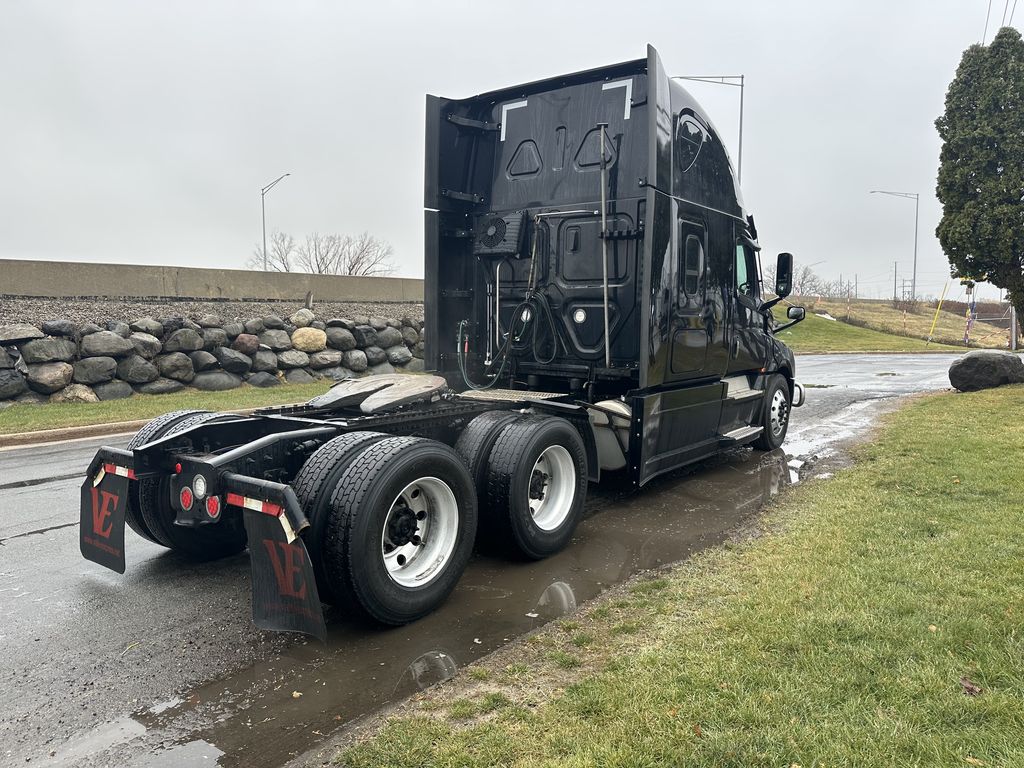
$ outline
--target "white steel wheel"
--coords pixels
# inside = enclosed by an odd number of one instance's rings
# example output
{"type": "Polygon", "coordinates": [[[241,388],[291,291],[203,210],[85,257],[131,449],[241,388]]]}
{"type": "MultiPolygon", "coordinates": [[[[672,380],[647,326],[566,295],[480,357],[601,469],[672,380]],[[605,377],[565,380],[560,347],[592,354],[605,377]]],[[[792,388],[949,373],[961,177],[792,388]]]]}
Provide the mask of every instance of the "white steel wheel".
{"type": "Polygon", "coordinates": [[[424,477],[409,483],[393,501],[386,517],[381,536],[381,554],[389,578],[398,585],[407,588],[417,588],[427,585],[443,572],[456,547],[459,530],[459,506],[454,493],[447,483],[435,477],[424,477]]]}
{"type": "Polygon", "coordinates": [[[777,437],[783,434],[786,429],[790,408],[789,399],[783,388],[777,388],[774,392],[770,405],[769,416],[769,425],[773,436],[777,437]]]}
{"type": "Polygon", "coordinates": [[[531,474],[529,492],[529,505],[534,524],[543,531],[554,531],[566,520],[573,508],[577,484],[577,477],[575,464],[568,450],[561,445],[551,445],[542,452],[535,463],[531,474]]]}

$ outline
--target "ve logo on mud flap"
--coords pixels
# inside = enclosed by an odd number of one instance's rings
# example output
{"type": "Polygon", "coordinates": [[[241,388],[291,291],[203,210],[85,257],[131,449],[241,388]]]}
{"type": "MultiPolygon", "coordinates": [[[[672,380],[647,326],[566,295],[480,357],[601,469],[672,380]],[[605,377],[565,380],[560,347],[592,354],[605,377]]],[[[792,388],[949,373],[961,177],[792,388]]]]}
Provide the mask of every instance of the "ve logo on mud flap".
{"type": "Polygon", "coordinates": [[[263,543],[266,549],[272,565],[277,582],[279,594],[283,597],[287,597],[302,600],[306,599],[307,589],[303,567],[305,555],[305,549],[298,545],[270,539],[263,539],[263,543]]]}
{"type": "Polygon", "coordinates": [[[110,538],[113,526],[110,519],[113,513],[118,508],[119,496],[108,491],[92,488],[92,526],[94,534],[101,536],[106,539],[110,538]]]}

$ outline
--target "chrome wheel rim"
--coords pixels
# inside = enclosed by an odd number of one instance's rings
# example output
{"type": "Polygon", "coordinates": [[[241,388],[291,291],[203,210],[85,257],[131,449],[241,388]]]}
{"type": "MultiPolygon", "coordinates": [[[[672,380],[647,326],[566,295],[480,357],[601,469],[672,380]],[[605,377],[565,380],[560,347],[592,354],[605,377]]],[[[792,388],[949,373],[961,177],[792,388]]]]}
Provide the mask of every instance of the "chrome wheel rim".
{"type": "Polygon", "coordinates": [[[774,436],[779,436],[784,430],[788,421],[789,409],[789,401],[783,389],[777,389],[773,396],[770,408],[770,427],[774,436]]]}
{"type": "Polygon", "coordinates": [[[398,585],[407,588],[418,588],[430,583],[443,572],[455,549],[458,537],[459,508],[454,493],[446,483],[435,477],[419,478],[405,487],[392,503],[384,523],[381,539],[381,554],[389,578],[398,585]]]}
{"type": "Polygon", "coordinates": [[[574,501],[577,481],[575,465],[568,450],[560,445],[553,445],[544,450],[537,459],[531,473],[528,502],[531,516],[535,525],[543,531],[552,531],[561,526],[569,515],[574,501]]]}

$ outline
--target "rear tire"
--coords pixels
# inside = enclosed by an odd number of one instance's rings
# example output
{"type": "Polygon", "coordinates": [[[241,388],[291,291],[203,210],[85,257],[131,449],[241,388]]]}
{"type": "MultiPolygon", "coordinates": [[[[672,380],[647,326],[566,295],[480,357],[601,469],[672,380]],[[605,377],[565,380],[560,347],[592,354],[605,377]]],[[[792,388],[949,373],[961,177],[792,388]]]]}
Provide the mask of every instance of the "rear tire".
{"type": "Polygon", "coordinates": [[[350,595],[358,606],[378,623],[402,626],[435,610],[452,592],[471,555],[477,521],[476,498],[469,473],[458,455],[449,447],[433,440],[411,437],[389,437],[367,447],[351,460],[335,487],[322,555],[330,588],[335,595],[350,595]]]}
{"type": "Polygon", "coordinates": [[[542,417],[511,424],[502,431],[490,453],[487,474],[487,491],[488,525],[502,542],[513,545],[521,553],[530,559],[543,559],[563,549],[569,542],[581,517],[587,490],[587,464],[585,448],[581,436],[569,422],[560,418],[542,417]]]}
{"type": "Polygon", "coordinates": [[[773,450],[780,447],[784,441],[788,430],[791,407],[791,395],[787,380],[779,374],[774,374],[767,380],[759,426],[763,428],[760,436],[753,443],[754,447],[767,451],[773,450]]]}
{"type": "MultiPolygon", "coordinates": [[[[197,410],[181,410],[164,414],[150,421],[139,430],[126,447],[129,451],[162,437],[174,424],[194,415],[209,412],[197,410]]],[[[131,481],[126,512],[126,521],[130,528],[140,536],[154,543],[162,544],[144,522],[140,508],[140,491],[141,487],[139,481],[131,481]]]]}
{"type": "Polygon", "coordinates": [[[512,423],[525,418],[520,414],[508,411],[492,411],[477,416],[468,424],[459,437],[454,447],[467,466],[477,492],[480,519],[482,523],[488,518],[486,507],[487,465],[489,456],[494,445],[504,428],[512,423]]]}
{"type": "MultiPolygon", "coordinates": [[[[245,548],[247,540],[242,515],[224,516],[219,522],[195,527],[180,526],[175,524],[176,514],[170,503],[170,477],[139,480],[139,507],[143,521],[158,543],[191,559],[201,561],[217,559],[236,554],[245,548]]],[[[162,433],[160,437],[168,437],[207,422],[232,417],[228,413],[197,412],[176,422],[162,433]]]]}
{"type": "Polygon", "coordinates": [[[330,502],[338,482],[353,458],[370,445],[388,437],[385,433],[354,432],[341,435],[331,439],[311,454],[291,484],[310,524],[303,534],[311,558],[318,587],[318,593],[323,603],[334,604],[339,596],[334,594],[324,566],[323,549],[328,521],[330,517],[330,502]]]}

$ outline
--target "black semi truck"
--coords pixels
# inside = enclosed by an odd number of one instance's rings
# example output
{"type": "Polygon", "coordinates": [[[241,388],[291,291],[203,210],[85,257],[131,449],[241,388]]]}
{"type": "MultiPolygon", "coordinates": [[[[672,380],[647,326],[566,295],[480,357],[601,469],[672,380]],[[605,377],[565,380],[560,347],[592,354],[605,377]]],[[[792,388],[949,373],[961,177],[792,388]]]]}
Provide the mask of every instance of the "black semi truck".
{"type": "Polygon", "coordinates": [[[785,439],[791,408],[804,402],[791,352],[773,333],[803,318],[803,308],[790,307],[786,326],[777,326],[770,308],[789,293],[793,257],[779,254],[773,299],[763,297],[756,234],[720,137],[693,97],[666,75],[657,53],[649,46],[646,58],[518,86],[462,100],[427,97],[425,197],[425,317],[428,375],[379,376],[343,381],[304,405],[267,408],[248,416],[189,411],[165,414],[142,428],[125,450],[102,447],[92,461],[81,494],[81,552],[87,559],[124,573],[125,523],[142,537],[194,558],[211,559],[250,550],[254,621],[262,628],[326,635],[321,602],[351,607],[388,626],[408,623],[435,609],[455,587],[478,538],[525,558],[541,559],[567,546],[581,515],[588,485],[607,475],[626,477],[638,488],[658,475],[741,444],[773,450],[785,439]]]}

